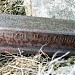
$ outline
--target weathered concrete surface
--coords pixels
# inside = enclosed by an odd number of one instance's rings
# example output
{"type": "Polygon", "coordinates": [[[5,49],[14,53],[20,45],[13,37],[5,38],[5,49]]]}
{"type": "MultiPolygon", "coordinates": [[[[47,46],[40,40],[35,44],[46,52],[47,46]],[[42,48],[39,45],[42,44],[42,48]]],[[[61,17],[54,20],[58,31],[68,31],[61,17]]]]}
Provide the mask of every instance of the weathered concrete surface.
{"type": "Polygon", "coordinates": [[[25,30],[34,31],[32,32],[36,31],[37,32],[38,31],[39,32],[43,31],[44,32],[62,34],[70,34],[71,32],[71,36],[73,34],[75,34],[75,21],[71,20],[58,19],[48,18],[34,17],[20,16],[21,15],[15,16],[17,15],[12,15],[0,14],[0,29],[6,29],[11,30],[9,29],[16,30],[14,29],[18,30],[22,30],[20,31],[25,30]]]}
{"type": "Polygon", "coordinates": [[[19,16],[13,15],[1,14],[0,17],[0,46],[4,46],[5,47],[1,47],[1,53],[4,49],[4,51],[10,46],[11,48],[9,49],[10,51],[13,50],[14,47],[16,51],[16,48],[21,48],[23,50],[25,49],[30,51],[31,49],[34,52],[36,52],[42,45],[47,44],[46,49],[45,51],[50,52],[52,52],[52,53],[57,51],[58,49],[68,49],[64,51],[63,52],[69,51],[67,50],[70,49],[68,50],[72,49],[74,50],[71,50],[71,53],[74,54],[73,51],[74,53],[75,45],[75,21],[71,20],[56,19],[50,18],[32,17],[23,16],[17,15],[19,16]],[[55,48],[57,49],[53,51],[53,49],[52,50],[52,51],[49,50],[49,48],[55,48]],[[32,49],[34,46],[34,50],[32,49]]]}
{"type": "Polygon", "coordinates": [[[25,7],[25,11],[27,16],[32,16],[32,4],[31,0],[24,0],[23,6],[25,7]]]}
{"type": "Polygon", "coordinates": [[[61,67],[57,70],[56,70],[55,74],[58,75],[75,75],[75,65],[69,65],[71,66],[61,67]]]}
{"type": "MultiPolygon", "coordinates": [[[[32,16],[43,17],[49,17],[48,13],[46,12],[48,12],[47,9],[46,10],[44,3],[43,5],[44,0],[24,0],[23,6],[24,4],[25,8],[26,12],[25,10],[27,16],[31,16],[32,14],[32,16]]],[[[45,1],[46,1],[47,0],[45,0],[45,1]]]]}
{"type": "Polygon", "coordinates": [[[26,9],[26,12],[27,14],[26,15],[31,16],[32,15],[32,16],[36,16],[36,17],[48,17],[48,18],[51,18],[52,17],[55,16],[55,18],[58,18],[61,19],[62,18],[62,19],[74,19],[75,20],[75,7],[74,8],[75,0],[72,0],[72,1],[71,0],[24,0],[24,4],[26,9]],[[29,14],[28,14],[29,13],[29,14]]]}

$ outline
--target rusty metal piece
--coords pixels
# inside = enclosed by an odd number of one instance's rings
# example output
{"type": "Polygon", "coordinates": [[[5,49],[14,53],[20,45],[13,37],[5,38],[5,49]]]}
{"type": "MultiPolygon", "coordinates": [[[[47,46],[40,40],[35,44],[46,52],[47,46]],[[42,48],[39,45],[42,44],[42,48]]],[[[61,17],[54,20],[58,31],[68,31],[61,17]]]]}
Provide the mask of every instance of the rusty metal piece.
{"type": "Polygon", "coordinates": [[[1,53],[6,51],[7,50],[12,53],[15,52],[17,52],[18,49],[16,48],[20,48],[21,50],[25,50],[25,52],[30,53],[32,53],[37,52],[42,45],[47,44],[44,50],[45,50],[45,52],[51,53],[55,52],[60,49],[63,52],[65,52],[69,50],[70,50],[72,55],[73,54],[75,53],[75,22],[71,20],[55,19],[47,18],[31,17],[23,16],[17,15],[19,16],[13,15],[1,14],[0,17],[0,51],[1,53]]]}

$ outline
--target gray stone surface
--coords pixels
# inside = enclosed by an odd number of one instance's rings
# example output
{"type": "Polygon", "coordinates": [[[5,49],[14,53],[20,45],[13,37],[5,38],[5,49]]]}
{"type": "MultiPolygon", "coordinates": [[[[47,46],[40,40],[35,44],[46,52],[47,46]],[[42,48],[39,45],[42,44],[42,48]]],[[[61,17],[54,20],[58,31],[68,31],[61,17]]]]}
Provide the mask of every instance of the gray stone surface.
{"type": "Polygon", "coordinates": [[[26,9],[26,15],[30,16],[33,15],[31,16],[44,17],[49,17],[50,18],[54,16],[57,18],[68,19],[72,19],[73,20],[74,19],[75,21],[75,6],[74,8],[75,4],[75,0],[24,0],[24,5],[26,9]]]}
{"type": "Polygon", "coordinates": [[[55,74],[58,75],[75,75],[75,63],[74,65],[67,66],[65,67],[61,67],[57,69],[59,70],[56,70],[55,74]]]}
{"type": "Polygon", "coordinates": [[[32,31],[36,31],[40,32],[38,31],[42,32],[40,31],[51,33],[63,33],[66,34],[64,33],[71,34],[69,33],[74,34],[75,34],[75,21],[71,20],[57,19],[52,18],[48,18],[34,17],[20,16],[19,14],[18,16],[14,15],[2,14],[0,14],[0,31],[2,29],[6,29],[21,30],[27,30],[32,31]]]}

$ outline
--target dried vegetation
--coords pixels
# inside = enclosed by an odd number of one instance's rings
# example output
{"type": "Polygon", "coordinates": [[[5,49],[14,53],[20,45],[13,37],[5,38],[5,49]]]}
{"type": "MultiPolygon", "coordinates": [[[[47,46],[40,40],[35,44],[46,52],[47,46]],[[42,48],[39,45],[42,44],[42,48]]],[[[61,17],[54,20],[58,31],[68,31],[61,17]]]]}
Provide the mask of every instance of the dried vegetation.
{"type": "Polygon", "coordinates": [[[23,1],[21,0],[0,0],[0,13],[10,14],[21,15],[25,15],[26,14],[25,11],[25,7],[23,5],[23,1]]]}
{"type": "MultiPolygon", "coordinates": [[[[70,57],[68,60],[64,60],[63,57],[64,57],[70,53],[68,52],[65,54],[61,56],[56,58],[56,56],[59,51],[58,51],[54,54],[52,58],[50,58],[45,52],[44,53],[42,49],[43,45],[36,55],[30,56],[23,56],[21,51],[20,50],[19,48],[18,51],[19,49],[19,54],[15,55],[13,55],[7,52],[9,55],[7,55],[0,59],[0,61],[3,60],[1,61],[5,60],[5,57],[9,57],[9,58],[5,63],[5,64],[0,67],[0,75],[61,75],[57,73],[58,68],[59,68],[70,65],[74,64],[74,62],[71,62],[71,61],[70,57]]],[[[71,56],[72,60],[74,60],[73,59],[71,56]]]]}

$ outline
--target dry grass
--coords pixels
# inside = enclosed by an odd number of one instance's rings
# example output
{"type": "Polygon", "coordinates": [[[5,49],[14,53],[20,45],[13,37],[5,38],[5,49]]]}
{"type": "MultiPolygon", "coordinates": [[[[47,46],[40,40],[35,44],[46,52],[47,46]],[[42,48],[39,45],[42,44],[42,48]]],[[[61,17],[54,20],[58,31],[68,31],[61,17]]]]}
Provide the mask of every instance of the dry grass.
{"type": "Polygon", "coordinates": [[[56,58],[55,58],[57,54],[59,51],[58,51],[54,54],[52,58],[50,58],[47,54],[43,52],[42,47],[43,49],[43,45],[36,55],[27,57],[22,55],[22,51],[21,53],[20,49],[18,49],[19,51],[19,56],[15,55],[13,55],[9,53],[11,56],[12,57],[8,60],[6,64],[1,67],[0,68],[0,75],[56,75],[55,70],[55,66],[58,64],[64,63],[69,61],[63,60],[61,59],[70,53],[68,52],[60,57],[56,58]],[[13,60],[9,62],[10,59],[12,59],[13,56],[14,59],[13,60]]]}

